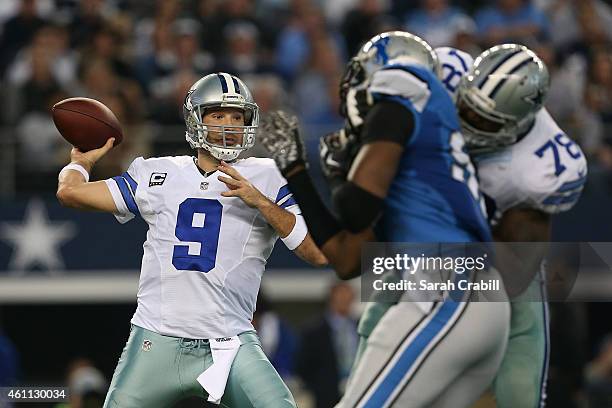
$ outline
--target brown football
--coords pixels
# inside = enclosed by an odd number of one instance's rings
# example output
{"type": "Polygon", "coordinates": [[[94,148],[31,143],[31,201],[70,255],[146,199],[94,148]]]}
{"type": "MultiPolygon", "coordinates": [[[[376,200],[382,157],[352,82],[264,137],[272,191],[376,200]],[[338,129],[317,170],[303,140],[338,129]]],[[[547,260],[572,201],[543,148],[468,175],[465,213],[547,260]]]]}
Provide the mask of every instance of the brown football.
{"type": "Polygon", "coordinates": [[[71,144],[77,147],[82,151],[87,151],[102,147],[110,137],[115,137],[114,147],[122,142],[123,138],[123,134],[119,122],[114,114],[110,109],[100,102],[93,99],[81,97],[76,97],[63,100],[54,105],[52,109],[52,114],[55,125],[63,137],[71,144]]]}

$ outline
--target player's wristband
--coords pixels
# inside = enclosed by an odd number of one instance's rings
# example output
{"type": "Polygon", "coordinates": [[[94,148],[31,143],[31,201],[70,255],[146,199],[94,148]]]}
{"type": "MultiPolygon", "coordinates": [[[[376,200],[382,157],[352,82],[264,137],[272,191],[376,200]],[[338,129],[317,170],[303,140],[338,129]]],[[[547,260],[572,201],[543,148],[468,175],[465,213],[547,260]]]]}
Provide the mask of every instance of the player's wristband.
{"type": "Polygon", "coordinates": [[[86,169],[82,166],[78,164],[74,163],[70,163],[63,168],[62,169],[59,174],[60,174],[66,170],[73,170],[77,171],[81,173],[85,179],[86,182],[89,182],[89,174],[86,169]]]}
{"type": "Polygon", "coordinates": [[[299,246],[303,241],[308,231],[302,215],[295,215],[295,223],[293,228],[291,232],[285,237],[281,239],[285,245],[289,250],[293,250],[299,246]]]}

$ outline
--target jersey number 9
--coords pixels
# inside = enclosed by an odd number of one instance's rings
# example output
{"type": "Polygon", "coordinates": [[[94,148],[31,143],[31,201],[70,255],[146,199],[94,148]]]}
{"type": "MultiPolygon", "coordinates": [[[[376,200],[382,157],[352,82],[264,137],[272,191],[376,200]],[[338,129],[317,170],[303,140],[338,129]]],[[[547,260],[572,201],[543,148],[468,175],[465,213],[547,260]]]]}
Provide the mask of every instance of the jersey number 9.
{"type": "Polygon", "coordinates": [[[178,239],[186,244],[175,245],[172,260],[173,266],[178,270],[197,271],[207,273],[215,267],[217,250],[220,231],[223,205],[217,200],[196,198],[188,198],[180,204],[176,223],[175,234],[178,239]],[[199,254],[190,254],[189,242],[200,243],[199,254]]]}

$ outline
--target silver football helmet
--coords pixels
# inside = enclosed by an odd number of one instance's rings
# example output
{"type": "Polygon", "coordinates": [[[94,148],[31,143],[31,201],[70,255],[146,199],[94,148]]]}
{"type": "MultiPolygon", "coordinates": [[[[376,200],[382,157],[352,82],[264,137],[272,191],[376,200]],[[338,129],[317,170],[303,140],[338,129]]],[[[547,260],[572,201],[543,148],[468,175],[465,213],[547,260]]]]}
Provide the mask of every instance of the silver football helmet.
{"type": "Polygon", "coordinates": [[[549,88],[549,73],[543,61],[532,51],[525,46],[514,44],[503,44],[491,48],[485,51],[476,59],[472,68],[462,79],[458,89],[457,106],[462,129],[468,148],[473,151],[483,151],[495,149],[515,143],[520,135],[528,131],[534,120],[537,112],[541,109],[549,88]]]}
{"type": "Polygon", "coordinates": [[[259,123],[259,109],[253,98],[251,93],[242,80],[232,75],[225,73],[214,73],[206,76],[197,81],[190,89],[185,98],[183,109],[184,118],[187,128],[185,135],[190,146],[195,149],[202,148],[219,160],[230,161],[235,160],[241,152],[251,148],[255,142],[256,131],[259,123]],[[203,117],[210,108],[236,108],[243,111],[245,120],[244,126],[230,125],[214,125],[203,123],[203,117]],[[221,142],[215,143],[209,139],[211,135],[216,135],[221,142]],[[235,143],[235,135],[241,136],[241,142],[235,143]]]}
{"type": "Polygon", "coordinates": [[[402,31],[390,31],[375,36],[369,40],[349,62],[342,79],[340,87],[341,104],[340,109],[343,117],[347,117],[347,96],[351,89],[365,87],[374,72],[389,64],[398,63],[412,63],[421,65],[431,70],[438,76],[440,68],[437,55],[431,46],[425,41],[416,35],[402,31]]]}

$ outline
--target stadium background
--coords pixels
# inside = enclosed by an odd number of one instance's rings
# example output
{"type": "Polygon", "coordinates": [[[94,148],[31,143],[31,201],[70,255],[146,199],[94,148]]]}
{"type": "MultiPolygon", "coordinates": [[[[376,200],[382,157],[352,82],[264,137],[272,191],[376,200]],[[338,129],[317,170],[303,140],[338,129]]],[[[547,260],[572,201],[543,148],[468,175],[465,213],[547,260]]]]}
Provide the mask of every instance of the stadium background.
{"type": "MultiPolygon", "coordinates": [[[[74,212],[60,207],[54,197],[58,170],[68,161],[69,147],[53,127],[48,108],[66,96],[87,96],[101,100],[116,113],[123,125],[127,140],[96,166],[93,176],[96,180],[121,173],[134,157],[189,153],[184,139],[181,106],[187,88],[200,77],[215,70],[235,73],[246,81],[263,111],[281,108],[297,112],[303,124],[312,168],[322,192],[326,191],[318,169],[316,147],[319,136],[342,125],[337,113],[338,85],[345,61],[373,34],[395,28],[416,32],[435,46],[454,45],[475,55],[486,46],[504,41],[522,42],[537,51],[548,65],[552,80],[547,106],[562,128],[581,145],[589,159],[589,178],[582,199],[572,211],[554,218],[554,239],[564,241],[612,241],[612,7],[607,0],[492,0],[488,1],[400,0],[1,0],[0,5],[0,82],[2,99],[0,123],[0,385],[70,384],[80,391],[101,387],[100,375],[109,380],[126,339],[133,310],[145,225],[140,220],[121,227],[110,215],[74,212]]],[[[261,303],[259,321],[273,322],[271,348],[282,351],[275,362],[306,407],[313,399],[304,383],[304,369],[295,366],[316,325],[331,307],[341,310],[351,307],[353,317],[358,317],[358,282],[353,282],[354,300],[345,286],[329,301],[330,289],[336,282],[331,271],[310,269],[277,244],[262,285],[268,300],[261,303]]],[[[612,407],[612,331],[610,303],[552,304],[552,355],[549,390],[551,407],[612,407]]],[[[612,297],[610,282],[602,282],[603,288],[612,297]]]]}

